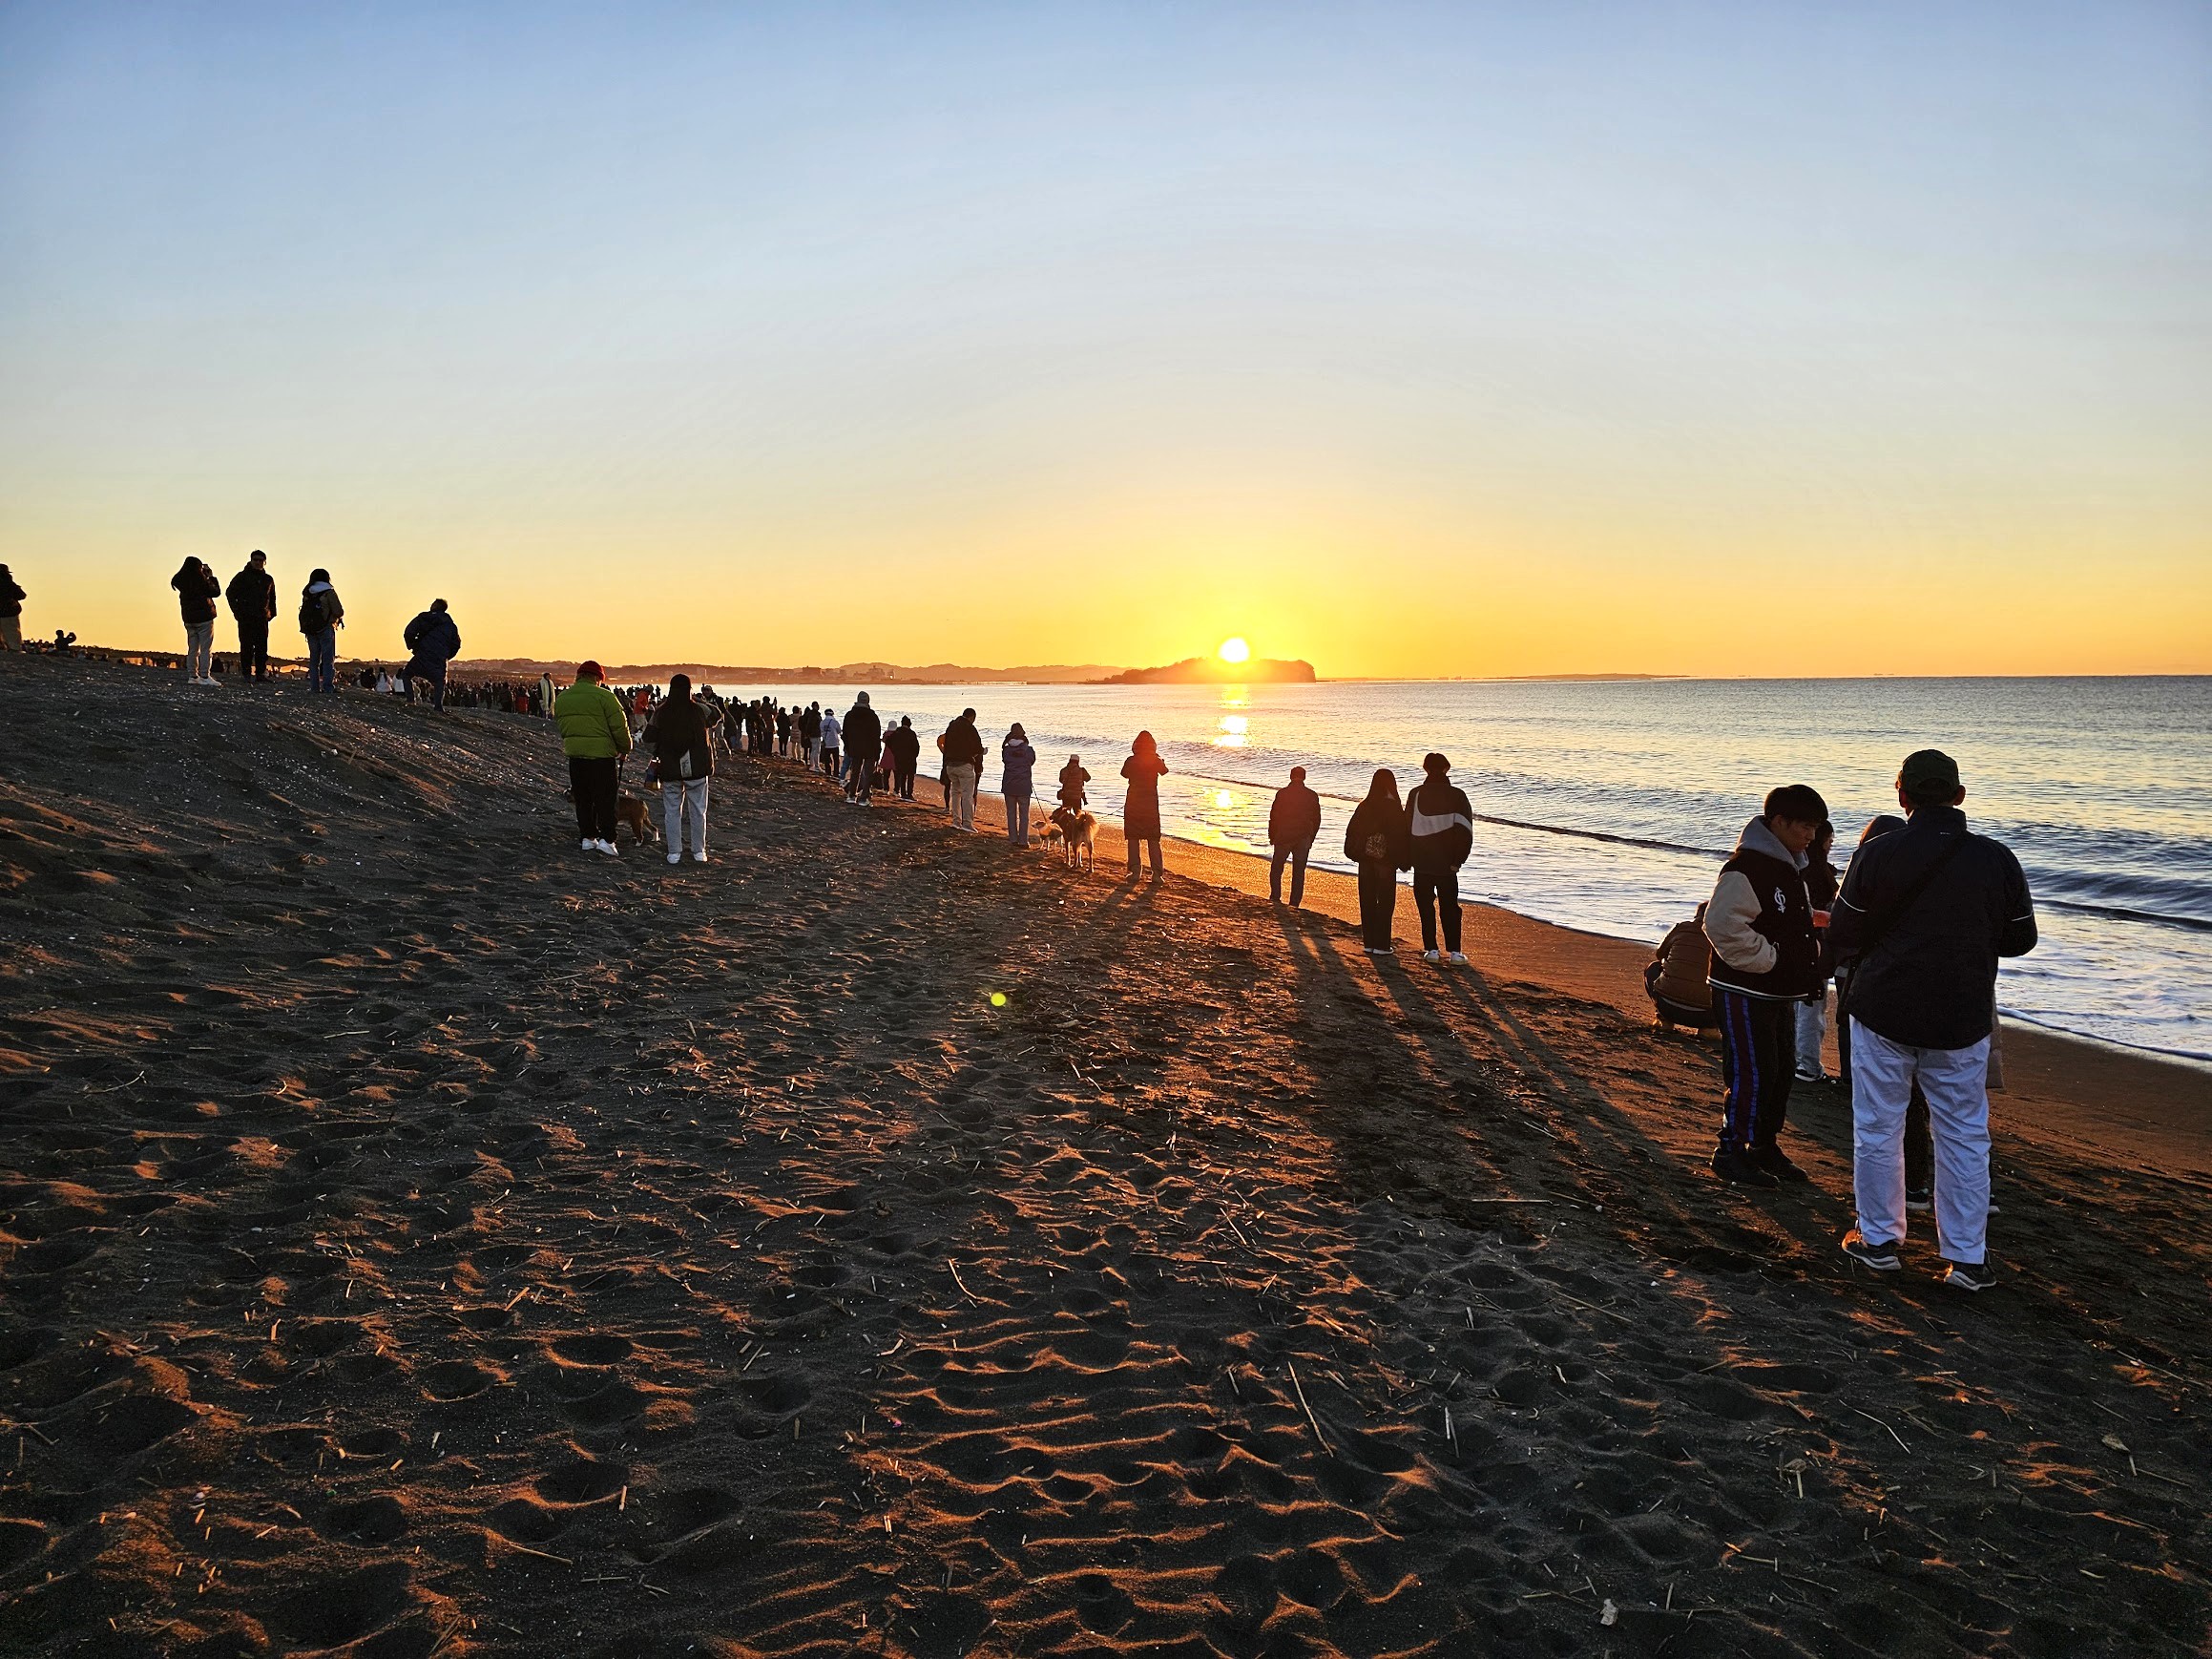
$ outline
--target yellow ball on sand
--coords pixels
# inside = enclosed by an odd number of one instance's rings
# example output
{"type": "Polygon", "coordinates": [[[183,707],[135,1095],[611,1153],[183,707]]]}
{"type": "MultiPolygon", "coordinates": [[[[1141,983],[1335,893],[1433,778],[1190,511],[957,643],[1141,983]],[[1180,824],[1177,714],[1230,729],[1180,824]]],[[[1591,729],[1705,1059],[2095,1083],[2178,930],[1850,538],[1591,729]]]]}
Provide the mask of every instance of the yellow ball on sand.
{"type": "Polygon", "coordinates": [[[994,1007],[1004,1007],[1008,1001],[1008,998],[1004,992],[993,991],[990,996],[991,1005],[994,1007]]]}

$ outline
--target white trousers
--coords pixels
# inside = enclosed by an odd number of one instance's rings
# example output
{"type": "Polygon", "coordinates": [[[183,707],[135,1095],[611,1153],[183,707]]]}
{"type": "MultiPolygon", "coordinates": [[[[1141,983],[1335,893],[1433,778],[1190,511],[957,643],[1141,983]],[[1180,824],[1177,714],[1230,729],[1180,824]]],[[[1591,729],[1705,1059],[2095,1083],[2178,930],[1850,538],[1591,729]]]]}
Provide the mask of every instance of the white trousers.
{"type": "Polygon", "coordinates": [[[706,851],[707,813],[711,778],[663,782],[664,836],[667,852],[679,853],[685,850],[687,825],[689,830],[689,850],[702,857],[706,851]]]}
{"type": "Polygon", "coordinates": [[[1988,1039],[1965,1049],[1911,1048],[1892,1041],[1853,1019],[1850,1032],[1854,1133],[1854,1190],[1859,1228],[1869,1244],[1902,1241],[1907,1231],[1903,1127],[1915,1078],[1928,1103],[1934,1154],[1934,1204],[1940,1254],[1947,1260],[1978,1265],[1985,1260],[1990,1187],[1989,1159],[1990,1138],[1986,1075],[1990,1045],[1988,1039]]]}
{"type": "Polygon", "coordinates": [[[1822,1053],[1826,1022],[1826,994],[1825,987],[1818,1002],[1799,1002],[1795,1012],[1796,1039],[1796,1074],[1801,1081],[1813,1081],[1823,1074],[1822,1053]]]}
{"type": "Polygon", "coordinates": [[[971,765],[963,764],[949,767],[947,773],[951,789],[950,808],[955,825],[964,830],[973,829],[978,780],[978,768],[971,765]]]}

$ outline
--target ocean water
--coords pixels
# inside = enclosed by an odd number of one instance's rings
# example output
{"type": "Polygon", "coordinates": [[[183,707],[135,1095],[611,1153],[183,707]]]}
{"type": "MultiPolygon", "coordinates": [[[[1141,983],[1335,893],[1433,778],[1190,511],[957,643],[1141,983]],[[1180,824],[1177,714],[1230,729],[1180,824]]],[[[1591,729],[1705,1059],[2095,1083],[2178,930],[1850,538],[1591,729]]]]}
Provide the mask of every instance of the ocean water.
{"type": "MultiPolygon", "coordinates": [[[[2212,678],[1361,682],[1251,687],[883,686],[871,694],[879,709],[925,730],[925,777],[933,776],[931,737],[964,706],[974,706],[992,759],[984,787],[996,788],[995,745],[1017,719],[1039,750],[1040,794],[1071,752],[1083,755],[1100,816],[1119,815],[1121,762],[1137,728],[1152,730],[1171,769],[1161,798],[1170,835],[1263,852],[1270,793],[1300,764],[1325,807],[1315,863],[1341,870],[1343,824],[1378,766],[1417,782],[1425,751],[1444,751],[1479,816],[1462,893],[1538,918],[1624,939],[1654,941],[1709,893],[1716,869],[1770,786],[1803,781],[1823,792],[1838,829],[1839,868],[1868,817],[1894,808],[1893,775],[1907,751],[1938,746],[1960,761],[1971,825],[2014,849],[2036,898],[2042,944],[2000,973],[1999,1002],[2012,1017],[2130,1046],[2212,1060],[2212,678]]],[[[723,688],[734,693],[850,706],[851,687],[723,688]]]]}

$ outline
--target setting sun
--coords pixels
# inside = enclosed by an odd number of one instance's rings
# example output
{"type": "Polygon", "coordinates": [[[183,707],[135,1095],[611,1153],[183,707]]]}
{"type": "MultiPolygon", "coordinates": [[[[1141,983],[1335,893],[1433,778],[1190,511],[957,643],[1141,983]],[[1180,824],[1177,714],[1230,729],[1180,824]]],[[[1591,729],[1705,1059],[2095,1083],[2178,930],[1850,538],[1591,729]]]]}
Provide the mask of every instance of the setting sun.
{"type": "Polygon", "coordinates": [[[1242,637],[1233,637],[1223,641],[1219,648],[1218,654],[1222,661],[1229,663],[1243,663],[1251,657],[1250,647],[1246,640],[1242,637]]]}

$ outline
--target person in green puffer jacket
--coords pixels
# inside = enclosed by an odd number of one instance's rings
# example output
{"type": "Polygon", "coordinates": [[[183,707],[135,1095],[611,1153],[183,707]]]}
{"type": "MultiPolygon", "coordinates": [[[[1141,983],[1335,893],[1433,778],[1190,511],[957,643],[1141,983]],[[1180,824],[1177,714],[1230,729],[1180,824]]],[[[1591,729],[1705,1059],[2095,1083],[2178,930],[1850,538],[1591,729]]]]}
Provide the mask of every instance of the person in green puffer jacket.
{"type": "Polygon", "coordinates": [[[568,759],[582,850],[616,855],[616,815],[619,760],[632,746],[630,727],[620,702],[603,683],[603,671],[595,661],[580,663],[574,682],[556,696],[552,706],[568,759]]]}

